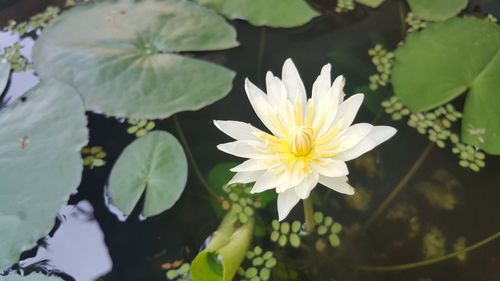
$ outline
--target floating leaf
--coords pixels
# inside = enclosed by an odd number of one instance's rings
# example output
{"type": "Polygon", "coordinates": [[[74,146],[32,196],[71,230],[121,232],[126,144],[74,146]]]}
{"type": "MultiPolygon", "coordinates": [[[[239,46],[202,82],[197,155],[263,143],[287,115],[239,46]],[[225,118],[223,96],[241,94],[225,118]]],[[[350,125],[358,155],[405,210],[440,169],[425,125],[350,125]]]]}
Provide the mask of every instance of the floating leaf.
{"type": "Polygon", "coordinates": [[[10,73],[10,65],[7,63],[0,63],[0,96],[1,94],[5,88],[8,82],[10,73]]]}
{"type": "Polygon", "coordinates": [[[372,8],[376,8],[380,6],[385,0],[354,0],[357,2],[364,5],[372,8]]]}
{"type": "Polygon", "coordinates": [[[452,17],[456,15],[467,6],[468,0],[448,0],[444,1],[436,0],[408,0],[408,3],[412,12],[417,18],[430,21],[443,21],[452,17]]]}
{"type": "Polygon", "coordinates": [[[34,273],[24,276],[23,276],[15,274],[10,274],[6,276],[0,276],[0,281],[62,281],[64,280],[60,278],[55,276],[49,276],[38,273],[34,273]]]}
{"type": "Polygon", "coordinates": [[[318,15],[304,0],[195,0],[200,4],[205,5],[221,13],[230,19],[244,19],[249,21],[252,25],[259,26],[282,27],[293,27],[302,25],[308,22],[314,17],[318,15]]]}
{"type": "Polygon", "coordinates": [[[130,214],[141,197],[145,192],[145,198],[142,213],[146,218],[160,213],[172,207],[179,198],[183,191],[187,180],[187,161],[181,145],[174,136],[169,133],[160,131],[153,131],[131,143],[121,154],[112,169],[109,181],[109,191],[113,205],[116,206],[126,217],[130,214]]]}
{"type": "Polygon", "coordinates": [[[234,73],[226,68],[204,61],[181,55],[180,52],[219,50],[237,46],[235,30],[214,12],[189,1],[171,0],[156,1],[147,0],[134,3],[127,1],[113,3],[109,1],[72,8],[57,18],[53,24],[44,30],[33,49],[33,57],[36,71],[43,77],[52,76],[71,84],[81,93],[87,109],[113,116],[151,119],[168,117],[177,112],[187,110],[197,110],[222,98],[230,91],[234,73]]]}
{"type": "Polygon", "coordinates": [[[500,34],[500,28],[495,24],[474,18],[458,18],[439,23],[430,24],[424,31],[408,35],[406,42],[396,52],[396,60],[392,75],[392,81],[395,93],[401,102],[415,112],[427,110],[444,104],[467,91],[469,92],[465,105],[462,126],[462,137],[465,142],[479,147],[491,154],[500,154],[500,110],[500,97],[497,92],[500,87],[500,34]]]}
{"type": "Polygon", "coordinates": [[[254,224],[255,224],[253,216],[244,225],[234,224],[237,215],[236,211],[232,210],[227,213],[218,229],[213,235],[212,239],[206,248],[196,256],[191,265],[191,272],[193,281],[232,281],[238,270],[243,261],[250,245],[252,239],[254,224]]]}
{"type": "Polygon", "coordinates": [[[66,202],[70,194],[74,192],[79,184],[83,167],[79,150],[89,141],[83,105],[80,98],[72,87],[54,80],[43,81],[25,94],[23,99],[18,100],[0,112],[0,232],[2,236],[0,243],[0,269],[10,265],[19,259],[21,252],[34,246],[36,241],[46,235],[54,225],[57,212],[66,202]]]}

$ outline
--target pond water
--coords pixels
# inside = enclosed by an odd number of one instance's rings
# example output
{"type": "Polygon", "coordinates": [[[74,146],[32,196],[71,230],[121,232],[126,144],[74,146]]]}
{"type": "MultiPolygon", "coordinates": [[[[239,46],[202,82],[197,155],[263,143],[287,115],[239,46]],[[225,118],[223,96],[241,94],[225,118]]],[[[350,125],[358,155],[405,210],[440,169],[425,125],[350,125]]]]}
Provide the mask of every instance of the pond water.
{"type": "MultiPolygon", "coordinates": [[[[455,242],[464,236],[469,246],[498,231],[500,227],[500,157],[486,157],[487,166],[477,173],[459,167],[457,156],[448,148],[440,149],[403,122],[392,121],[379,105],[380,101],[367,98],[373,105],[362,107],[356,121],[391,125],[398,129],[397,136],[361,158],[349,163],[351,184],[359,189],[355,200],[322,188],[315,189],[314,199],[323,213],[330,215],[344,227],[341,246],[316,257],[302,248],[275,251],[279,261],[282,256],[299,277],[294,279],[273,274],[271,280],[332,281],[357,280],[364,281],[389,280],[441,281],[500,280],[500,242],[496,241],[468,254],[464,262],[456,258],[417,269],[389,272],[358,272],[358,266],[403,264],[425,259],[430,252],[448,253],[453,251],[455,242]],[[423,162],[405,188],[379,217],[362,234],[343,239],[345,234],[366,222],[373,212],[421,157],[423,162]]],[[[127,133],[128,122],[87,112],[91,139],[88,146],[102,146],[107,152],[105,167],[85,169],[82,182],[77,193],[70,198],[69,205],[60,211],[58,222],[51,235],[39,249],[26,252],[20,265],[53,272],[66,272],[68,280],[166,280],[163,264],[179,259],[190,261],[221,222],[209,203],[206,193],[191,169],[186,190],[174,207],[160,215],[144,220],[140,218],[138,207],[125,222],[111,210],[105,199],[106,183],[113,164],[123,150],[135,137],[127,133]]],[[[258,28],[238,20],[231,22],[237,30],[239,47],[223,51],[189,53],[197,58],[217,62],[237,72],[230,95],[200,111],[179,113],[177,117],[195,158],[205,176],[216,165],[223,162],[240,161],[217,150],[216,145],[229,140],[213,126],[212,120],[242,120],[263,127],[253,112],[246,98],[243,85],[246,77],[263,89],[266,70],[279,74],[284,60],[291,57],[299,69],[305,84],[309,89],[324,63],[332,62],[334,76],[342,74],[347,78],[346,94],[353,94],[359,87],[366,86],[368,77],[374,70],[366,51],[379,42],[389,49],[395,48],[402,38],[400,7],[399,1],[388,1],[376,10],[360,8],[351,13],[334,13],[334,1],[317,0],[309,2],[323,14],[302,27],[287,29],[258,28]]],[[[8,1],[0,1],[0,25],[4,27],[7,19],[23,20],[53,4],[62,5],[61,1],[8,1]]],[[[12,102],[37,81],[33,73],[21,73],[13,77],[2,101],[12,102]]],[[[500,2],[492,0],[476,1],[482,11],[500,17],[500,2]]],[[[156,121],[156,128],[178,135],[174,121],[170,118],[156,121]]],[[[267,222],[277,217],[274,201],[260,214],[267,222]]],[[[302,220],[302,208],[298,205],[288,218],[302,220]]],[[[4,33],[0,37],[2,47],[12,39],[4,33]]],[[[258,237],[269,250],[278,246],[258,237]]]]}

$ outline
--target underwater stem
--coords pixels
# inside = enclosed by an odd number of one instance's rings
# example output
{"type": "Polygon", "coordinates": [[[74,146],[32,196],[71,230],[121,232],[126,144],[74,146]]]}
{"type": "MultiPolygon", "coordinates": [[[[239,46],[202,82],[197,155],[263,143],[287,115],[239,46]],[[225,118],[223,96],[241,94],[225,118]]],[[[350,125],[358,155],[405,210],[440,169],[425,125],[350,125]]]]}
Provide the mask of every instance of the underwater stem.
{"type": "Polygon", "coordinates": [[[311,197],[309,197],[303,200],[304,212],[305,224],[307,233],[311,233],[314,232],[315,225],[314,214],[313,205],[311,197]]]}
{"type": "Polygon", "coordinates": [[[178,135],[178,137],[184,149],[189,162],[197,178],[201,184],[207,191],[212,198],[216,200],[216,202],[220,202],[221,200],[217,195],[210,187],[208,183],[205,179],[195,159],[184,134],[180,123],[176,115],[174,115],[173,118],[174,125],[178,135]]]}
{"type": "Polygon", "coordinates": [[[379,272],[398,271],[412,269],[429,265],[433,264],[453,258],[461,254],[469,252],[474,250],[486,244],[491,242],[500,237],[500,231],[483,240],[478,242],[477,243],[458,251],[442,256],[421,261],[412,263],[398,265],[386,266],[361,266],[359,269],[362,271],[379,272]]]}
{"type": "Polygon", "coordinates": [[[433,147],[435,146],[433,142],[430,142],[410,169],[406,174],[399,182],[395,188],[389,194],[363,225],[363,229],[368,228],[388,206],[395,198],[407,185],[421,166],[425,161],[429,155],[433,147]]]}

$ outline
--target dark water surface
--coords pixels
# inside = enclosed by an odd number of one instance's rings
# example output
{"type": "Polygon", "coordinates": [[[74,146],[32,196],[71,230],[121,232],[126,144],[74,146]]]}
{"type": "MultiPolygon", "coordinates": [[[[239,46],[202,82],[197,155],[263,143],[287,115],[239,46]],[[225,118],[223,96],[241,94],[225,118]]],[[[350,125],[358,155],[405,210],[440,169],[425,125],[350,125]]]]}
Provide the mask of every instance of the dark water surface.
{"type": "MultiPolygon", "coordinates": [[[[396,212],[396,207],[411,209],[401,221],[387,219],[384,215],[347,249],[339,249],[338,259],[332,260],[322,257],[302,257],[300,252],[290,252],[289,256],[303,262],[296,268],[317,267],[318,271],[310,270],[300,275],[299,280],[436,281],[500,280],[500,240],[468,254],[465,264],[455,259],[415,270],[390,273],[361,273],[354,270],[360,265],[391,265],[422,260],[422,235],[434,227],[440,228],[447,240],[446,252],[453,251],[452,245],[459,236],[466,236],[468,246],[500,230],[500,158],[487,156],[486,167],[477,174],[459,167],[457,157],[449,149],[434,148],[427,159],[406,188],[388,208],[396,212]],[[442,210],[432,207],[414,187],[422,181],[433,182],[436,173],[447,176],[438,185],[454,184],[453,194],[457,197],[458,203],[453,210],[442,210]],[[411,236],[411,218],[417,218],[419,229],[417,235],[411,236]]],[[[208,236],[216,229],[219,222],[204,196],[205,192],[191,172],[186,191],[172,209],[145,221],[139,220],[137,211],[124,223],[105,206],[104,190],[111,167],[125,146],[136,138],[126,133],[127,124],[99,115],[88,113],[90,133],[90,146],[100,145],[108,152],[106,167],[85,170],[79,192],[71,198],[68,206],[61,210],[60,222],[36,256],[34,251],[26,253],[22,265],[28,265],[40,260],[48,259],[47,269],[66,272],[78,281],[95,280],[100,276],[105,280],[127,281],[148,280],[167,280],[160,264],[178,259],[190,261],[208,236]]],[[[292,57],[309,89],[324,63],[333,63],[334,75],[344,74],[347,79],[347,95],[353,94],[355,89],[368,84],[368,76],[375,71],[366,52],[376,43],[382,43],[387,49],[394,49],[401,39],[400,6],[398,2],[389,0],[377,10],[364,9],[358,4],[355,12],[347,14],[334,14],[335,1],[311,1],[324,14],[303,27],[291,29],[255,28],[242,21],[233,21],[241,46],[227,51],[193,54],[200,58],[220,63],[237,72],[233,89],[226,98],[198,112],[184,112],[178,116],[195,157],[205,174],[218,163],[238,160],[218,151],[216,145],[229,140],[211,124],[214,119],[247,121],[263,127],[253,112],[243,90],[243,83],[245,76],[264,89],[265,71],[270,70],[279,75],[285,58],[292,57]]],[[[399,131],[395,137],[355,163],[349,163],[351,183],[373,195],[370,209],[363,211],[355,210],[347,204],[344,196],[319,188],[314,190],[322,205],[321,210],[346,227],[364,221],[408,171],[430,141],[402,122],[394,122],[386,115],[380,115],[364,106],[360,112],[357,122],[376,122],[397,127],[399,131]]],[[[23,0],[19,1],[0,0],[0,25],[4,26],[9,18],[22,20],[52,4],[61,4],[62,1],[23,0]]],[[[19,77],[13,77],[4,100],[17,97],[36,81],[36,77],[29,73],[19,77]]],[[[500,17],[500,1],[482,1],[481,11],[500,17]]],[[[157,127],[177,135],[171,119],[157,121],[157,127]]],[[[274,202],[263,214],[269,221],[278,216],[274,202]]],[[[302,208],[297,205],[290,218],[301,219],[302,208]]],[[[0,45],[4,46],[8,38],[0,36],[0,45]]]]}

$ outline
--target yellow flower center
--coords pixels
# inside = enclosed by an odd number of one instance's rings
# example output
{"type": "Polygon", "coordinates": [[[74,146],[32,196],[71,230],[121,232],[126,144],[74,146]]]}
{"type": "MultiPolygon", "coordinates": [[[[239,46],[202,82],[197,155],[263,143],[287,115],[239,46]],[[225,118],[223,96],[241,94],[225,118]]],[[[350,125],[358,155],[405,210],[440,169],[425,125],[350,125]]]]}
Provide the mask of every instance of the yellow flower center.
{"type": "Polygon", "coordinates": [[[314,131],[311,127],[307,126],[295,126],[290,130],[289,135],[289,146],[291,153],[298,157],[302,156],[306,156],[312,150],[314,139],[313,140],[314,135],[314,131]]]}

